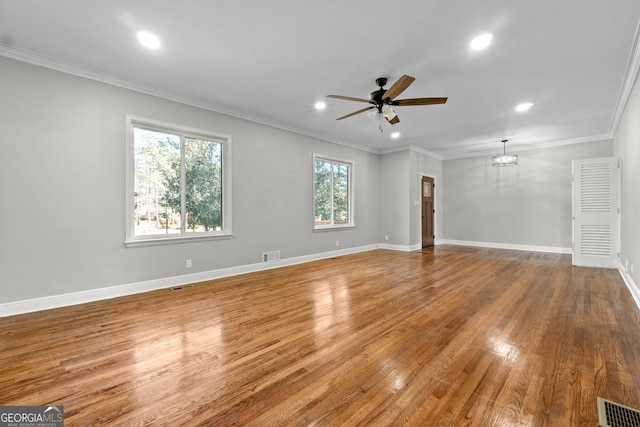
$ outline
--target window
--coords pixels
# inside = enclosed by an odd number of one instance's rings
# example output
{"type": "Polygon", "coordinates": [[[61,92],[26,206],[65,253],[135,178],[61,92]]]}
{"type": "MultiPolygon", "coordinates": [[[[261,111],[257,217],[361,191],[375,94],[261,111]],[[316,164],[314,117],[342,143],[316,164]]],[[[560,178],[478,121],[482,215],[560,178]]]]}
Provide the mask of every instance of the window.
{"type": "Polygon", "coordinates": [[[127,152],[128,164],[127,189],[127,245],[172,242],[179,240],[224,237],[231,236],[230,197],[230,137],[211,134],[205,131],[127,116],[127,152]]]}
{"type": "Polygon", "coordinates": [[[353,162],[336,160],[314,155],[314,230],[333,228],[354,227],[353,210],[353,191],[352,186],[353,162]]]}

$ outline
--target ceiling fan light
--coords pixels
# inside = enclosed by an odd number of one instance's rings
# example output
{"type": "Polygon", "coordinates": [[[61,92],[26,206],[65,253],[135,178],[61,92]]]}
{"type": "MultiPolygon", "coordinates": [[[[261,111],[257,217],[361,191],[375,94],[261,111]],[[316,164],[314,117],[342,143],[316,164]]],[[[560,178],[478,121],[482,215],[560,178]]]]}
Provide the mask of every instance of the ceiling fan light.
{"type": "Polygon", "coordinates": [[[386,105],[382,106],[381,111],[385,118],[390,121],[394,119],[397,115],[393,109],[389,105],[385,104],[386,105]]]}

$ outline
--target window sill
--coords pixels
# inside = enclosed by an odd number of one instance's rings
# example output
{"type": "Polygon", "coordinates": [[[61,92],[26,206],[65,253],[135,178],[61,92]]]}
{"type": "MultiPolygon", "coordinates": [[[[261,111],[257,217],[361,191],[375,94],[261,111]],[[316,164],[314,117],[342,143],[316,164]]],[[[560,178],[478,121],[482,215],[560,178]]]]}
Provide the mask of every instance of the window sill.
{"type": "Polygon", "coordinates": [[[232,234],[201,234],[203,235],[185,236],[185,235],[170,237],[146,238],[124,240],[124,245],[127,247],[134,247],[149,246],[188,243],[199,241],[218,240],[230,239],[235,236],[232,234]]]}
{"type": "Polygon", "coordinates": [[[332,225],[314,226],[313,228],[313,232],[335,231],[339,230],[348,229],[353,229],[356,227],[355,224],[346,224],[344,225],[332,225]]]}

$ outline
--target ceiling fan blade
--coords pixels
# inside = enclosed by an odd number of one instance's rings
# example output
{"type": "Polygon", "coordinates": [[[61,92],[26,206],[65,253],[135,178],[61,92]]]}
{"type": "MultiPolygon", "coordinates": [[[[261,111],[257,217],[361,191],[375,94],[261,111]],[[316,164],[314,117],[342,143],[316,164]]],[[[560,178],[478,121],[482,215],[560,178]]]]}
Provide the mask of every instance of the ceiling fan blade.
{"type": "Polygon", "coordinates": [[[371,106],[354,112],[338,118],[335,120],[340,120],[356,115],[372,109],[376,107],[375,106],[371,106]]]}
{"type": "Polygon", "coordinates": [[[347,96],[335,95],[327,95],[327,97],[332,98],[346,100],[352,101],[361,102],[371,103],[371,101],[367,99],[351,97],[347,96]]]}
{"type": "Polygon", "coordinates": [[[416,98],[397,100],[390,102],[391,105],[398,106],[415,106],[424,105],[443,104],[447,102],[448,97],[443,97],[441,98],[416,98]]]}
{"type": "Polygon", "coordinates": [[[398,79],[385,93],[382,97],[383,100],[388,98],[392,100],[399,95],[412,84],[415,78],[407,75],[404,75],[398,79]]]}

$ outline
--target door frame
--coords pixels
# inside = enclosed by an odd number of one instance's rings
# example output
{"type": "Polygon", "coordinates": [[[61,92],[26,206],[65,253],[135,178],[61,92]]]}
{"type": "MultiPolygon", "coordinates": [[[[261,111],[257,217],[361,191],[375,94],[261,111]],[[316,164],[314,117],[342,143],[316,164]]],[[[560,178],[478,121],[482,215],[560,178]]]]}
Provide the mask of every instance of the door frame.
{"type": "Polygon", "coordinates": [[[436,236],[434,239],[434,246],[437,246],[438,242],[437,216],[439,212],[437,206],[437,188],[438,190],[437,180],[436,176],[431,174],[421,173],[419,179],[418,191],[419,199],[420,213],[417,218],[419,226],[418,227],[418,237],[419,247],[422,248],[422,191],[422,180],[424,177],[433,179],[433,207],[434,211],[433,220],[434,224],[433,225],[434,236],[436,236]]]}

